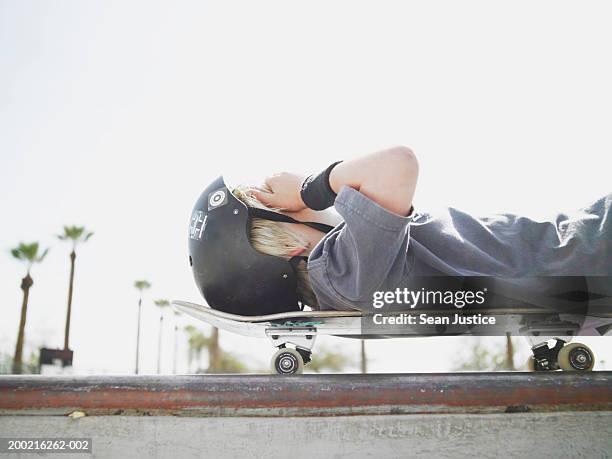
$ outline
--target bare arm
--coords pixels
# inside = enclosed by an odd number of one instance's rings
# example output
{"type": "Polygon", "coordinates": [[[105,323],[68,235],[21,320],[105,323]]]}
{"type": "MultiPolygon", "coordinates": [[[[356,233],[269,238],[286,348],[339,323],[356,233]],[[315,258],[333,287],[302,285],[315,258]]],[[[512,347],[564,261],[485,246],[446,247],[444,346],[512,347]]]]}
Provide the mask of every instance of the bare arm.
{"type": "Polygon", "coordinates": [[[343,186],[352,187],[386,209],[399,215],[406,216],[410,210],[417,182],[419,168],[417,159],[413,152],[407,147],[397,147],[369,154],[341,163],[334,168],[330,175],[330,185],[337,194],[343,186]]]}
{"type": "MultiPolygon", "coordinates": [[[[406,216],[410,210],[417,182],[419,168],[417,159],[413,152],[407,147],[396,147],[362,156],[339,163],[332,171],[329,178],[332,189],[337,193],[344,186],[352,187],[386,209],[399,215],[406,216]]],[[[300,190],[305,177],[299,175],[287,173],[281,173],[267,179],[266,184],[271,191],[253,190],[253,194],[265,204],[292,212],[300,211],[306,208],[300,196],[300,190]]]]}

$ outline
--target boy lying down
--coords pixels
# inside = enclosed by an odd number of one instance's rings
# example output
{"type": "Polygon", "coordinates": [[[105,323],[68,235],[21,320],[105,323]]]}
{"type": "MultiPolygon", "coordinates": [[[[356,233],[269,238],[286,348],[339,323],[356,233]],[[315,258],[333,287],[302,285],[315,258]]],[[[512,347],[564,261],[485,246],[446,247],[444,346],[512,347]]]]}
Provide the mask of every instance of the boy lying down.
{"type": "Polygon", "coordinates": [[[407,147],[396,147],[330,165],[324,172],[307,177],[288,173],[280,173],[268,178],[261,188],[237,187],[230,191],[221,177],[208,186],[199,199],[192,214],[189,243],[190,261],[197,285],[211,308],[242,315],[258,315],[299,310],[303,308],[372,311],[376,293],[415,287],[413,280],[426,276],[491,276],[509,278],[530,288],[541,278],[556,276],[610,276],[612,272],[612,193],[569,215],[559,214],[553,221],[535,221],[518,215],[502,214],[486,218],[477,218],[452,208],[438,215],[415,211],[412,204],[419,171],[416,155],[407,147]],[[334,206],[341,218],[324,210],[334,206]]]}

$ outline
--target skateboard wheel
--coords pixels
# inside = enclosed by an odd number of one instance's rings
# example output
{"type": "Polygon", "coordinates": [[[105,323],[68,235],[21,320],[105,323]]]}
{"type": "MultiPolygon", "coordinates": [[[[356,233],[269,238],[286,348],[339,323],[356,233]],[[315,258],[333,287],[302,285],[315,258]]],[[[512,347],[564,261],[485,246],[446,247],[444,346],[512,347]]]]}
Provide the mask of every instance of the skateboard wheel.
{"type": "Polygon", "coordinates": [[[286,375],[293,374],[302,374],[304,367],[304,362],[300,353],[294,349],[290,348],[279,348],[273,356],[271,362],[272,370],[278,374],[286,375]]]}
{"type": "Polygon", "coordinates": [[[566,345],[559,351],[558,360],[559,367],[565,371],[591,371],[594,366],[594,356],[591,350],[586,345],[579,343],[571,343],[566,345]]]}

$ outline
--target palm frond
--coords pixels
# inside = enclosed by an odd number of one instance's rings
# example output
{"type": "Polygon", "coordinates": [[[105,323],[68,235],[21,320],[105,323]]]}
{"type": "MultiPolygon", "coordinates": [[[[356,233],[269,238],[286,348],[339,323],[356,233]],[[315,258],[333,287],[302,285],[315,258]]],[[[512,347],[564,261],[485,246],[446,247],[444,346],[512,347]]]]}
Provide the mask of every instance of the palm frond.
{"type": "Polygon", "coordinates": [[[11,255],[17,259],[28,261],[30,265],[34,263],[43,261],[49,250],[50,249],[46,249],[43,253],[39,255],[39,249],[40,247],[38,242],[26,243],[21,242],[17,247],[11,249],[11,255]]]}
{"type": "Polygon", "coordinates": [[[44,251],[41,255],[37,257],[35,261],[38,262],[42,262],[48,253],[50,249],[48,248],[44,250],[44,251]]]}
{"type": "Polygon", "coordinates": [[[20,242],[19,249],[22,253],[24,258],[30,262],[34,262],[37,256],[39,247],[39,242],[34,242],[29,244],[21,243],[20,242]]]}
{"type": "Polygon", "coordinates": [[[93,234],[93,232],[86,232],[86,228],[82,226],[63,226],[64,233],[62,235],[58,235],[59,239],[64,241],[68,240],[72,241],[75,247],[79,242],[86,242],[93,234]]]}
{"type": "Polygon", "coordinates": [[[168,307],[170,304],[170,302],[166,299],[159,299],[154,301],[154,304],[159,307],[162,308],[168,307]]]}
{"type": "Polygon", "coordinates": [[[137,280],[136,282],[135,280],[134,287],[137,289],[141,291],[147,289],[151,287],[151,285],[148,281],[144,280],[137,280]]]}
{"type": "Polygon", "coordinates": [[[72,226],[74,227],[70,228],[70,234],[71,238],[75,240],[79,240],[86,229],[83,227],[72,226]]]}

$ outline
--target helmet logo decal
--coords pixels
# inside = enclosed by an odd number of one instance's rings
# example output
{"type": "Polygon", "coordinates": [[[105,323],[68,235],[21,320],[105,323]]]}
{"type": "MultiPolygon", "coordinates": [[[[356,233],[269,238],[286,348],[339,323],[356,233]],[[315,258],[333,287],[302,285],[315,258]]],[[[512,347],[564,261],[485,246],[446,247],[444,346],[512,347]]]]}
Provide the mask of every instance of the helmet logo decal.
{"type": "Polygon", "coordinates": [[[221,189],[213,192],[209,195],[208,202],[208,209],[209,211],[213,209],[221,206],[227,203],[227,194],[225,189],[221,189]]]}
{"type": "Polygon", "coordinates": [[[190,230],[190,238],[196,240],[200,240],[204,231],[206,227],[208,215],[204,215],[204,211],[196,210],[193,214],[191,219],[190,230]]]}

